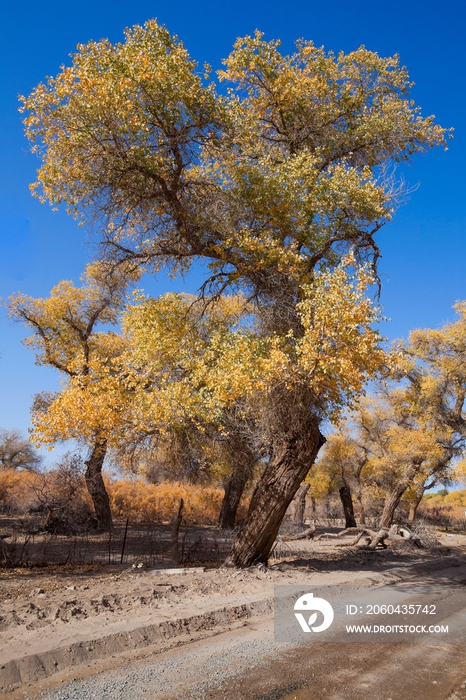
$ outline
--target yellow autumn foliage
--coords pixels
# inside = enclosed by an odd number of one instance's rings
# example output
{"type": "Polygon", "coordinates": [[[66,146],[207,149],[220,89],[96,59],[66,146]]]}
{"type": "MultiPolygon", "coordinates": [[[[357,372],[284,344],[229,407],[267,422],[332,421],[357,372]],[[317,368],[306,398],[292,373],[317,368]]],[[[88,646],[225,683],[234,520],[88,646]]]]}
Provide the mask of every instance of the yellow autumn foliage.
{"type": "Polygon", "coordinates": [[[166,294],[158,299],[139,298],[134,306],[128,307],[123,317],[123,332],[128,343],[124,371],[135,398],[132,403],[134,422],[149,429],[147,421],[161,429],[172,421],[187,419],[222,424],[222,411],[245,398],[257,406],[266,401],[270,392],[280,385],[289,390],[301,386],[309,387],[322,413],[335,419],[343,407],[363,392],[365,382],[390,361],[381,344],[380,334],[373,326],[380,314],[367,295],[367,288],[374,281],[366,268],[354,271],[355,260],[349,256],[332,272],[323,272],[317,275],[314,283],[303,288],[303,299],[298,305],[303,331],[298,337],[291,331],[284,337],[276,333],[261,333],[260,326],[250,328],[247,323],[249,308],[242,297],[225,297],[202,314],[196,309],[196,299],[187,295],[166,294]]]}

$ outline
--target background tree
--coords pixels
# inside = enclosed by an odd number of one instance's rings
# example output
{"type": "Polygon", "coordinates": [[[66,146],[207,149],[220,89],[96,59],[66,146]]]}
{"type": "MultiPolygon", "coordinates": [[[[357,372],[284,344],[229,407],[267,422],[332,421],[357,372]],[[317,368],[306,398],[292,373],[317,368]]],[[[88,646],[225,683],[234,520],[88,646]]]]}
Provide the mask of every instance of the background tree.
{"type": "Polygon", "coordinates": [[[12,430],[0,429],[0,470],[15,470],[19,469],[34,470],[38,469],[42,463],[42,459],[33,446],[28,440],[24,438],[20,431],[15,429],[12,430]]]}
{"type": "Polygon", "coordinates": [[[128,350],[122,372],[128,373],[133,391],[133,431],[124,451],[134,464],[146,459],[146,472],[151,478],[164,476],[199,481],[220,478],[225,481],[225,493],[220,516],[220,525],[225,528],[233,528],[238,506],[245,487],[260,459],[260,447],[253,412],[245,397],[253,381],[248,354],[240,355],[255,338],[249,322],[244,325],[252,310],[242,296],[225,296],[207,305],[190,295],[167,294],[157,299],[141,298],[126,310],[122,320],[128,350]],[[235,378],[235,366],[243,373],[235,378]]]}
{"type": "Polygon", "coordinates": [[[365,434],[366,440],[365,445],[369,453],[369,457],[364,473],[365,482],[371,482],[385,493],[383,509],[379,522],[379,528],[388,528],[392,523],[397,508],[403,495],[414,484],[426,484],[446,469],[457,452],[458,444],[451,430],[432,422],[428,416],[417,413],[417,406],[412,404],[409,387],[391,386],[388,391],[385,387],[376,399],[366,399],[354,417],[355,423],[359,424],[361,435],[365,434]]]}
{"type": "Polygon", "coordinates": [[[426,478],[424,474],[419,479],[414,482],[412,486],[408,488],[405,494],[405,500],[407,501],[409,508],[407,521],[411,526],[415,520],[418,508],[426,491],[432,489],[442,477],[441,471],[439,468],[438,472],[426,478]]]}
{"type": "MultiPolygon", "coordinates": [[[[454,437],[452,456],[460,456],[464,448],[466,433],[466,415],[464,406],[466,393],[466,302],[458,301],[454,307],[458,317],[456,321],[445,324],[441,329],[418,329],[410,333],[407,342],[399,342],[398,347],[400,352],[399,363],[399,375],[407,378],[410,388],[410,403],[433,424],[451,431],[454,437]]],[[[416,489],[410,494],[410,518],[414,518],[418,506],[425,491],[439,481],[458,478],[463,460],[452,463],[451,458],[444,463],[439,463],[438,468],[426,481],[420,478],[416,489]]]]}
{"type": "Polygon", "coordinates": [[[56,394],[43,394],[36,396],[32,412],[33,431],[32,439],[38,444],[54,445],[57,440],[75,439],[92,446],[86,464],[85,480],[92,499],[99,528],[107,530],[113,527],[109,501],[102,475],[102,468],[107,448],[108,436],[118,428],[122,402],[120,386],[113,377],[112,362],[123,352],[122,340],[115,332],[98,330],[98,325],[115,324],[123,304],[125,293],[131,273],[130,268],[113,270],[100,262],[87,266],[83,285],[77,288],[71,281],[62,281],[51,291],[50,298],[36,299],[20,294],[10,298],[9,310],[10,316],[26,325],[33,333],[23,343],[36,352],[36,364],[54,366],[66,380],[64,388],[56,394]]]}
{"type": "Polygon", "coordinates": [[[0,510],[8,512],[13,508],[24,507],[26,500],[25,493],[27,489],[23,471],[37,473],[42,463],[42,459],[33,445],[16,429],[10,430],[0,429],[0,510]]]}
{"type": "Polygon", "coordinates": [[[255,441],[256,431],[256,426],[252,418],[240,420],[234,412],[226,421],[228,439],[219,441],[219,448],[228,469],[224,484],[225,494],[219,516],[219,524],[222,529],[233,529],[236,523],[236,516],[240,502],[247,485],[251,481],[261,465],[261,456],[265,450],[255,441]]]}
{"type": "MultiPolygon", "coordinates": [[[[351,248],[355,266],[368,259],[375,265],[380,253],[373,236],[391,217],[398,197],[391,178],[386,175],[391,164],[445,141],[445,130],[422,117],[409,97],[409,77],[396,58],[383,58],[362,48],[349,54],[327,54],[309,42],[299,41],[293,56],[282,56],[278,42],[265,42],[260,33],[238,40],[219,77],[232,87],[225,97],[217,94],[212,84],[204,83],[181,43],[153,20],[125,32],[125,43],[93,42],[79,48],[71,64],[24,100],[27,133],[42,161],[35,192],[55,206],[64,202],[72,212],[98,218],[105,230],[104,239],[113,253],[159,267],[163,263],[176,270],[198,257],[208,260],[212,274],[205,284],[219,295],[230,285],[241,286],[253,300],[263,328],[281,346],[275,361],[302,367],[302,342],[313,322],[300,305],[310,302],[318,273],[333,272],[351,248]]],[[[371,345],[369,330],[359,333],[368,316],[363,314],[351,326],[343,315],[338,321],[338,342],[318,345],[328,355],[326,390],[319,391],[309,360],[306,376],[280,373],[280,379],[267,393],[266,422],[269,428],[270,452],[268,463],[252,499],[250,512],[232,550],[230,562],[243,567],[267,559],[283,515],[322,446],[321,419],[359,391],[376,363],[361,351],[371,345]],[[341,376],[340,348],[347,343],[356,352],[345,355],[350,365],[341,376]]],[[[320,287],[327,313],[333,312],[325,285],[320,287]]]]}
{"type": "Polygon", "coordinates": [[[316,466],[318,472],[327,474],[331,483],[338,488],[346,520],[346,527],[352,527],[356,526],[353,508],[353,494],[357,504],[359,524],[365,524],[365,513],[363,501],[363,491],[361,481],[361,472],[367,463],[369,456],[368,448],[361,437],[356,434],[356,426],[350,424],[352,423],[348,419],[341,427],[329,436],[316,466]]]}
{"type": "Polygon", "coordinates": [[[417,403],[419,409],[440,425],[446,425],[462,438],[466,438],[466,413],[465,408],[466,386],[466,301],[459,301],[454,307],[458,317],[455,322],[445,324],[441,329],[420,329],[410,332],[407,343],[399,343],[399,349],[402,354],[400,358],[400,372],[409,379],[411,387],[411,401],[417,403]]]}

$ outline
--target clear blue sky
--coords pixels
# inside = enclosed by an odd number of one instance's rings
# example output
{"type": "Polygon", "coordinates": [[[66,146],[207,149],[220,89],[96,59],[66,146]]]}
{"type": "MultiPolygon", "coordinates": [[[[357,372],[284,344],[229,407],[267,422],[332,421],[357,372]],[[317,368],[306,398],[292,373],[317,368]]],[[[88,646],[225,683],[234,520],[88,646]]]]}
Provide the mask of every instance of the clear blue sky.
{"type": "MultiPolygon", "coordinates": [[[[447,154],[440,149],[417,158],[403,172],[409,184],[420,186],[378,237],[383,256],[380,270],[384,273],[382,299],[386,315],[393,320],[382,329],[391,338],[405,336],[414,327],[434,327],[453,317],[451,306],[458,299],[466,298],[465,262],[466,254],[464,199],[466,152],[465,127],[466,6],[463,1],[393,0],[382,4],[369,0],[334,0],[328,3],[305,0],[287,2],[255,0],[179,2],[82,0],[78,4],[55,0],[13,2],[5,0],[0,11],[1,35],[0,232],[0,296],[5,298],[17,290],[35,296],[45,296],[60,279],[78,279],[91,252],[86,245],[84,230],[62,212],[56,213],[30,196],[28,187],[38,163],[28,150],[18,110],[17,94],[27,94],[47,75],[54,75],[78,44],[106,37],[113,41],[121,40],[124,27],[155,17],[181,38],[194,58],[219,69],[221,59],[227,56],[235,39],[260,28],[268,38],[282,38],[284,51],[292,52],[294,39],[303,37],[334,51],[351,51],[362,44],[384,56],[398,52],[415,83],[412,95],[425,115],[434,114],[441,125],[455,128],[455,137],[447,154]]],[[[35,366],[32,354],[20,345],[24,329],[9,322],[2,311],[0,318],[0,427],[28,430],[31,396],[38,391],[58,388],[56,372],[35,366]]],[[[152,293],[165,292],[169,285],[163,279],[149,285],[152,293]]],[[[195,289],[195,280],[174,283],[176,288],[195,289]]]]}

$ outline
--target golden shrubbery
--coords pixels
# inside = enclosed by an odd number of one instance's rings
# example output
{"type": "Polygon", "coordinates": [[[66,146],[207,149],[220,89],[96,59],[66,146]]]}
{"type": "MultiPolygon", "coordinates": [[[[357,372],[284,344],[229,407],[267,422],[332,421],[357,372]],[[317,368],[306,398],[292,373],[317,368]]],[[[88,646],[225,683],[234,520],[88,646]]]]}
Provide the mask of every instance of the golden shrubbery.
{"type": "MultiPolygon", "coordinates": [[[[217,524],[224,492],[222,488],[167,481],[160,484],[149,484],[141,479],[122,479],[115,481],[105,478],[106,484],[110,499],[114,519],[128,519],[133,522],[168,522],[178,510],[180,498],[184,499],[184,517],[188,523],[210,525],[217,524]]],[[[41,474],[30,472],[9,470],[0,472],[0,510],[25,511],[44,502],[54,502],[68,494],[59,491],[67,491],[56,470],[41,474]]],[[[238,511],[238,519],[244,519],[249,499],[243,498],[238,511]]],[[[78,495],[84,500],[89,500],[82,475],[82,483],[78,495]]],[[[75,491],[79,484],[74,483],[75,491]]]]}
{"type": "Polygon", "coordinates": [[[422,514],[427,516],[444,515],[451,519],[466,520],[466,489],[446,493],[442,491],[430,494],[424,497],[421,503],[421,508],[422,514]]]}
{"type": "Polygon", "coordinates": [[[443,491],[425,495],[422,502],[424,507],[437,506],[463,507],[463,511],[466,507],[466,489],[446,493],[443,491]]]}
{"type": "Polygon", "coordinates": [[[13,469],[8,469],[6,470],[0,470],[0,509],[8,509],[16,506],[25,501],[26,492],[29,492],[27,480],[25,478],[25,472],[17,471],[13,469]]]}
{"type": "MultiPolygon", "coordinates": [[[[160,484],[148,484],[141,480],[129,480],[125,479],[107,483],[113,515],[117,518],[128,518],[132,521],[152,521],[161,522],[170,520],[178,510],[180,498],[184,499],[184,515],[187,521],[194,524],[217,524],[224,492],[219,488],[165,481],[160,484]]],[[[239,518],[244,518],[246,511],[246,505],[243,500],[238,512],[239,518]]]]}

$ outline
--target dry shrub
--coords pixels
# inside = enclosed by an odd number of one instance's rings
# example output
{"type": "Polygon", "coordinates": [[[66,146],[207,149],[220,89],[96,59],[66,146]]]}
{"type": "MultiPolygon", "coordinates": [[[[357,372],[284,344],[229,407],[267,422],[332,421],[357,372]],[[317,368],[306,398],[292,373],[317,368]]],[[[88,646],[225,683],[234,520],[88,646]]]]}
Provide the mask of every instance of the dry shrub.
{"type": "Polygon", "coordinates": [[[453,506],[448,504],[444,504],[436,502],[426,504],[422,504],[419,509],[419,516],[424,518],[429,521],[441,525],[447,525],[454,520],[461,520],[466,521],[466,510],[464,506],[453,506]]]}
{"type": "Polygon", "coordinates": [[[59,534],[75,534],[95,528],[96,523],[93,513],[91,502],[84,479],[84,465],[80,456],[67,453],[59,460],[54,469],[48,472],[36,475],[30,483],[30,489],[34,496],[33,504],[28,511],[43,514],[43,528],[50,533],[59,534]]]}
{"type": "MultiPolygon", "coordinates": [[[[32,511],[42,517],[44,526],[50,531],[71,534],[93,526],[92,505],[84,480],[82,463],[72,455],[65,455],[52,471],[41,473],[9,470],[0,472],[0,511],[21,513],[32,511]]],[[[149,484],[141,479],[125,479],[114,481],[104,477],[109,495],[114,518],[128,519],[133,522],[169,522],[178,510],[180,497],[184,500],[184,519],[191,524],[208,525],[217,524],[224,492],[221,488],[166,481],[159,484],[149,484]]],[[[238,522],[245,517],[251,496],[243,496],[237,515],[238,522]]]]}
{"type": "Polygon", "coordinates": [[[422,499],[419,510],[419,514],[427,520],[435,524],[447,526],[466,525],[466,490],[458,490],[448,493],[445,489],[436,493],[428,494],[422,499]]]}
{"type": "MultiPolygon", "coordinates": [[[[217,524],[224,493],[222,489],[197,485],[166,481],[159,484],[149,484],[141,480],[121,480],[108,483],[109,494],[113,513],[116,518],[128,518],[133,522],[149,521],[154,522],[169,521],[178,510],[180,498],[184,499],[184,517],[190,524],[217,524]]],[[[238,513],[239,518],[244,517],[247,503],[243,503],[238,513]]]]}
{"type": "Polygon", "coordinates": [[[0,470],[0,512],[7,513],[18,513],[25,512],[35,500],[34,491],[35,485],[40,478],[38,474],[34,472],[10,469],[10,470],[0,470]]]}

